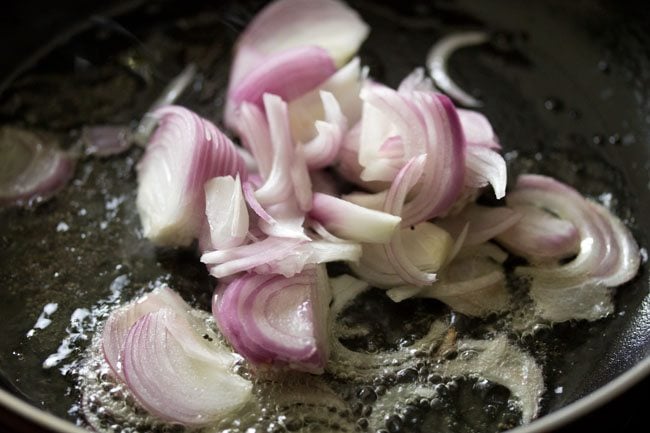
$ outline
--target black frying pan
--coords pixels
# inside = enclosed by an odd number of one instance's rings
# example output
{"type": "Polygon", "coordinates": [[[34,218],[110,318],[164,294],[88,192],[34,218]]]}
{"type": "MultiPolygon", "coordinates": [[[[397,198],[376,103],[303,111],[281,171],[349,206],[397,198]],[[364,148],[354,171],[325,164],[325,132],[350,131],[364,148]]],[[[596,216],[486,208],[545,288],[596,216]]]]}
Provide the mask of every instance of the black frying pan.
{"type": "MultiPolygon", "coordinates": [[[[641,3],[608,1],[448,1],[425,2],[352,2],[373,29],[361,53],[373,76],[394,85],[414,67],[422,65],[428,48],[441,35],[455,30],[484,29],[494,34],[489,45],[460,51],[451,59],[451,72],[459,84],[484,100],[483,112],[490,118],[507,152],[518,151],[510,166],[511,174],[532,170],[557,177],[593,197],[611,192],[613,208],[630,226],[642,247],[650,235],[650,53],[649,11],[641,3]]],[[[41,369],[43,360],[56,351],[76,308],[88,308],[107,296],[111,283],[122,274],[129,278],[121,293],[125,300],[148,281],[164,273],[183,294],[198,305],[208,306],[209,280],[191,254],[155,250],[135,234],[139,223],[133,207],[134,164],[140,153],[137,149],[123,157],[84,161],[76,170],[75,181],[54,199],[32,210],[0,210],[0,279],[2,290],[3,337],[0,341],[0,404],[3,422],[20,429],[32,424],[55,431],[74,431],[72,426],[55,418],[74,419],[68,412],[76,397],[71,380],[56,369],[41,369]],[[25,337],[46,303],[58,303],[51,326],[25,337]],[[55,230],[61,220],[70,226],[68,231],[55,230]]],[[[218,119],[227,75],[230,44],[258,6],[254,1],[208,5],[194,2],[155,1],[139,7],[116,1],[110,8],[75,0],[55,2],[12,2],[0,17],[5,36],[0,67],[0,121],[52,131],[68,146],[75,142],[80,125],[91,123],[127,123],[140,116],[169,79],[191,60],[198,61],[205,85],[182,100],[208,118],[218,119]],[[166,36],[162,40],[148,37],[158,32],[166,36]],[[201,11],[202,19],[189,19],[201,11]]],[[[650,305],[646,264],[637,278],[617,291],[615,316],[595,323],[561,324],[529,344],[530,350],[543,355],[548,389],[543,405],[546,416],[520,431],[545,431],[589,412],[639,382],[633,390],[604,409],[620,418],[591,414],[592,420],[625,426],[627,403],[647,392],[650,369],[650,305]]],[[[73,341],[72,351],[80,351],[87,343],[82,336],[73,341]]]]}

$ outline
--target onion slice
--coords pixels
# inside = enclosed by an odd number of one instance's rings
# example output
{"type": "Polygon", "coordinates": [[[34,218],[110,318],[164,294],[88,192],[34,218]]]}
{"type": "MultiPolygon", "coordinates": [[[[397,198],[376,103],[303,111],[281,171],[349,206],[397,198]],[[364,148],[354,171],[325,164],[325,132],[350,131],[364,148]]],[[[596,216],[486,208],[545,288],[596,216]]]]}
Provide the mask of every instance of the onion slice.
{"type": "Polygon", "coordinates": [[[481,145],[472,145],[467,147],[466,154],[466,175],[465,184],[470,187],[475,188],[481,188],[489,184],[493,187],[496,199],[500,199],[504,197],[506,192],[507,178],[507,170],[505,161],[501,155],[492,148],[481,145]]]}
{"type": "Polygon", "coordinates": [[[488,41],[488,35],[484,32],[475,32],[453,33],[442,38],[431,48],[427,56],[427,66],[430,74],[438,88],[463,105],[470,107],[478,107],[482,105],[480,101],[476,99],[467,93],[454,82],[448,74],[447,65],[450,56],[457,50],[465,47],[483,44],[488,41]]]}
{"type": "Polygon", "coordinates": [[[580,235],[575,225],[567,220],[561,219],[542,208],[530,205],[522,205],[513,207],[522,217],[516,224],[501,234],[497,235],[496,240],[510,252],[526,259],[534,265],[551,265],[577,254],[580,248],[580,235]]]}
{"type": "Polygon", "coordinates": [[[277,275],[265,275],[245,274],[236,278],[225,287],[215,293],[213,304],[213,313],[221,330],[237,351],[252,363],[259,366],[270,365],[315,373],[322,373],[328,357],[327,320],[331,294],[326,272],[323,266],[308,268],[290,278],[277,275]]]}
{"type": "Polygon", "coordinates": [[[396,303],[413,296],[438,299],[446,304],[455,311],[471,316],[483,317],[493,313],[506,311],[510,304],[510,298],[502,265],[508,255],[492,244],[484,244],[477,247],[461,251],[457,257],[439,273],[439,279],[431,285],[418,289],[406,286],[391,289],[387,293],[396,303]]]}
{"type": "Polygon", "coordinates": [[[530,297],[535,301],[538,313],[541,317],[556,322],[577,319],[596,320],[610,314],[614,309],[609,288],[621,285],[633,278],[637,274],[640,264],[640,254],[638,245],[625,225],[603,206],[584,198],[574,189],[549,177],[537,175],[523,175],[518,178],[515,191],[509,194],[508,203],[514,206],[523,205],[531,205],[543,208],[572,223],[578,230],[580,238],[580,248],[576,257],[568,263],[554,266],[525,266],[516,269],[517,273],[531,277],[530,297]]]}
{"type": "Polygon", "coordinates": [[[67,184],[74,174],[75,160],[71,155],[59,149],[53,139],[42,135],[10,126],[5,126],[0,129],[0,152],[2,156],[0,163],[0,206],[15,204],[19,205],[37,203],[47,200],[67,184]]]}
{"type": "Polygon", "coordinates": [[[309,216],[320,223],[335,235],[347,239],[360,242],[375,243],[385,243],[389,241],[401,221],[400,217],[386,213],[366,208],[326,194],[314,193],[313,202],[309,216]]]}
{"type": "Polygon", "coordinates": [[[205,182],[213,177],[239,174],[242,178],[246,178],[246,165],[232,142],[211,123],[185,108],[177,106],[166,106],[152,113],[159,121],[159,126],[152,137],[144,155],[137,167],[138,175],[138,186],[137,205],[143,227],[144,236],[159,245],[188,246],[194,238],[199,236],[205,213],[205,194],[203,188],[205,182]]]}
{"type": "Polygon", "coordinates": [[[124,365],[124,376],[131,392],[148,411],[162,419],[190,426],[200,426],[215,422],[243,407],[251,397],[252,383],[232,372],[237,356],[227,351],[216,341],[208,342],[197,333],[184,316],[177,314],[172,309],[164,308],[143,316],[131,328],[124,343],[123,353],[124,365]]]}
{"type": "Polygon", "coordinates": [[[155,289],[151,292],[144,295],[137,300],[113,311],[110,315],[105,324],[102,336],[102,349],[106,360],[115,375],[120,379],[124,380],[121,355],[125,339],[131,327],[145,314],[157,311],[163,308],[169,308],[173,310],[178,314],[187,314],[191,307],[175,292],[165,285],[155,289]]]}
{"type": "Polygon", "coordinates": [[[472,203],[466,206],[459,214],[439,220],[435,223],[450,233],[452,237],[456,238],[468,224],[469,226],[464,246],[473,246],[481,244],[492,239],[506,231],[515,225],[522,217],[520,213],[508,207],[488,207],[475,204],[472,203]]]}
{"type": "Polygon", "coordinates": [[[204,187],[206,196],[206,207],[205,211],[209,230],[210,249],[221,249],[239,246],[244,242],[249,226],[249,217],[239,175],[235,178],[228,176],[217,177],[207,181],[204,187]]]}

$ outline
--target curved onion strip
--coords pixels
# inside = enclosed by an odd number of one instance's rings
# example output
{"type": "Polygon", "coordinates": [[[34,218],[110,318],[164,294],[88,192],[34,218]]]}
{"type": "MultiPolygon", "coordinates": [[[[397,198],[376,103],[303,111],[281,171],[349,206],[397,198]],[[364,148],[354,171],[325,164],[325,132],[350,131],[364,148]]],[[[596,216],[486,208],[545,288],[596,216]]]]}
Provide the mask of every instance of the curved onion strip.
{"type": "Polygon", "coordinates": [[[247,274],[235,279],[223,290],[217,293],[213,302],[213,313],[222,331],[238,352],[255,364],[271,364],[316,373],[322,372],[328,356],[327,334],[326,329],[328,309],[331,295],[325,267],[319,266],[304,269],[301,273],[289,278],[276,275],[259,275],[247,274]]]}
{"type": "Polygon", "coordinates": [[[305,233],[303,225],[305,218],[305,214],[292,201],[267,206],[266,213],[272,219],[268,220],[263,218],[258,224],[261,231],[269,236],[300,239],[308,241],[309,237],[305,233]]]}
{"type": "Polygon", "coordinates": [[[430,78],[426,76],[424,68],[419,67],[414,69],[411,73],[404,78],[399,85],[397,90],[399,93],[403,93],[417,91],[432,92],[436,90],[430,78]]]}
{"type": "Polygon", "coordinates": [[[462,190],[465,174],[465,142],[456,110],[451,101],[445,96],[436,94],[419,92],[415,93],[417,102],[424,114],[425,130],[428,137],[426,152],[428,156],[425,169],[414,196],[405,206],[402,215],[404,225],[412,225],[441,215],[448,211],[458,198],[462,190]]]}
{"type": "Polygon", "coordinates": [[[366,208],[326,194],[315,193],[313,197],[312,209],[309,213],[310,217],[319,222],[328,230],[334,234],[343,238],[360,242],[379,243],[388,242],[401,221],[401,217],[366,208]]]}
{"type": "Polygon", "coordinates": [[[485,316],[495,312],[503,312],[509,307],[510,299],[506,284],[504,271],[501,264],[508,255],[499,250],[495,245],[485,244],[475,249],[462,253],[440,272],[438,281],[416,292],[410,287],[401,287],[392,289],[387,292],[388,296],[397,302],[412,296],[438,299],[448,305],[455,311],[472,316],[485,316]]]}
{"type": "Polygon", "coordinates": [[[207,181],[204,187],[206,196],[206,215],[210,233],[211,249],[219,249],[235,247],[241,245],[245,240],[249,225],[248,212],[243,194],[239,174],[235,178],[228,176],[217,177],[207,181]]]}
{"type": "Polygon", "coordinates": [[[474,145],[467,147],[466,154],[467,175],[465,180],[465,184],[474,188],[481,188],[485,186],[489,183],[493,188],[497,199],[504,198],[507,182],[507,170],[505,161],[501,155],[491,148],[484,146],[474,145]]]}
{"type": "Polygon", "coordinates": [[[455,239],[468,225],[468,231],[463,246],[472,246],[484,243],[501,234],[517,224],[520,220],[522,216],[519,212],[507,207],[489,207],[473,204],[468,204],[463,211],[456,215],[442,219],[436,221],[436,224],[450,233],[455,239]]]}
{"type": "Polygon", "coordinates": [[[317,131],[317,136],[310,141],[304,144],[303,149],[307,166],[312,170],[323,168],[331,164],[337,159],[344,135],[347,129],[347,120],[343,114],[337,101],[331,93],[327,92],[321,91],[321,96],[325,114],[325,121],[315,121],[315,127],[317,131]]]}
{"type": "Polygon", "coordinates": [[[232,126],[237,125],[238,107],[245,102],[251,103],[261,108],[263,104],[263,95],[267,93],[276,95],[287,101],[294,99],[313,89],[322,83],[336,71],[335,64],[325,49],[315,46],[306,46],[291,49],[274,54],[268,57],[253,70],[248,73],[242,80],[230,87],[224,116],[227,124],[232,126]]]}
{"type": "Polygon", "coordinates": [[[56,143],[47,143],[47,138],[31,132],[10,126],[5,126],[0,129],[0,152],[2,156],[0,163],[0,205],[37,203],[48,199],[67,184],[74,174],[75,160],[71,155],[56,148],[56,143]]]}
{"type": "MultiPolygon", "coordinates": [[[[361,174],[365,168],[359,164],[359,152],[361,129],[361,122],[359,122],[349,129],[343,140],[342,145],[339,151],[339,161],[336,167],[337,173],[347,181],[355,184],[373,192],[378,192],[386,190],[389,186],[389,183],[381,181],[365,181],[361,179],[361,174]]],[[[380,208],[381,206],[372,208],[380,208]]]]}
{"type": "Polygon", "coordinates": [[[95,125],[93,126],[86,126],[82,128],[81,135],[81,141],[84,145],[86,155],[94,155],[102,157],[120,154],[128,149],[131,144],[131,131],[127,126],[115,125],[95,125]]]}
{"type": "Polygon", "coordinates": [[[361,117],[361,102],[359,95],[363,83],[359,58],[354,58],[315,89],[290,102],[288,107],[293,138],[296,142],[305,143],[314,138],[315,134],[314,125],[317,120],[324,120],[326,116],[326,108],[323,103],[321,92],[326,92],[333,95],[348,125],[355,125],[361,117]]]}
{"type": "MultiPolygon", "coordinates": [[[[387,245],[383,245],[384,251],[392,268],[399,277],[406,283],[420,286],[432,283],[436,278],[435,273],[425,272],[419,269],[409,256],[402,239],[402,231],[396,231],[387,245]]],[[[384,206],[384,211],[396,215],[401,215],[405,200],[408,193],[423,175],[422,171],[426,162],[426,155],[421,155],[420,157],[414,158],[405,165],[403,169],[399,172],[387,194],[384,206]]]]}
{"type": "MultiPolygon", "coordinates": [[[[436,272],[448,262],[454,243],[448,233],[431,223],[425,222],[410,228],[401,228],[400,233],[405,251],[406,259],[413,263],[417,268],[430,273],[436,272]]],[[[403,278],[396,272],[386,253],[385,246],[380,244],[363,244],[363,253],[358,264],[350,264],[355,273],[374,286],[382,288],[389,288],[407,284],[403,278]]]]}
{"type": "MultiPolygon", "coordinates": [[[[361,19],[358,13],[342,2],[334,0],[323,0],[316,2],[308,0],[278,0],[269,4],[255,16],[237,42],[237,50],[247,47],[254,49],[263,54],[278,52],[297,47],[308,45],[324,48],[335,61],[337,66],[342,66],[357,50],[369,32],[369,28],[361,19]]],[[[236,79],[257,66],[251,63],[244,65],[240,64],[239,59],[235,58],[233,69],[233,74],[236,79]]]]}
{"type": "Polygon", "coordinates": [[[542,208],[530,205],[520,205],[512,208],[523,216],[515,225],[497,236],[496,240],[510,252],[526,259],[532,264],[539,265],[556,263],[563,259],[576,255],[580,247],[580,236],[577,228],[571,222],[558,218],[542,208]]]}
{"type": "Polygon", "coordinates": [[[150,412],[163,419],[191,426],[199,426],[214,422],[239,409],[250,399],[252,387],[251,383],[230,371],[236,359],[235,355],[214,344],[209,345],[194,330],[186,319],[169,309],[161,309],[156,312],[145,314],[130,330],[124,344],[123,356],[124,360],[124,376],[131,391],[142,405],[150,412]],[[187,345],[194,345],[188,352],[187,345]]]}
{"type": "Polygon", "coordinates": [[[496,150],[500,150],[501,147],[489,121],[482,113],[473,110],[461,109],[457,109],[457,111],[466,141],[471,146],[484,146],[496,150]]]}
{"type": "Polygon", "coordinates": [[[488,41],[488,35],[484,32],[466,32],[450,34],[442,38],[432,47],[427,55],[427,68],[437,87],[463,105],[470,107],[478,107],[482,105],[481,102],[465,92],[450,78],[447,68],[447,63],[450,56],[458,49],[470,46],[483,44],[488,41]]]}
{"type": "Polygon", "coordinates": [[[561,321],[572,319],[595,320],[613,312],[610,294],[606,288],[621,285],[635,276],[640,265],[640,256],[638,246],[631,234],[622,222],[601,205],[588,201],[572,188],[551,178],[538,175],[525,175],[519,177],[515,191],[509,195],[508,201],[514,205],[532,205],[544,208],[575,225],[580,235],[580,250],[573,260],[565,264],[547,267],[533,267],[529,266],[517,268],[516,272],[532,277],[530,295],[536,303],[540,315],[550,320],[561,321]]]}
{"type": "Polygon", "coordinates": [[[273,146],[270,136],[269,127],[264,114],[261,109],[252,104],[245,103],[241,106],[238,124],[238,132],[241,137],[243,145],[251,152],[256,162],[259,176],[263,179],[268,178],[270,172],[273,164],[273,146]]]}
{"type": "Polygon", "coordinates": [[[410,346],[401,348],[396,351],[389,351],[376,353],[356,352],[345,347],[339,340],[343,332],[342,325],[338,324],[338,317],[351,302],[355,298],[369,288],[368,283],[356,279],[348,275],[343,275],[338,277],[330,279],[333,295],[333,301],[330,312],[330,358],[326,368],[329,373],[342,380],[348,380],[356,382],[366,382],[380,376],[405,368],[414,366],[421,360],[413,354],[419,352],[428,354],[438,346],[446,333],[448,326],[441,321],[434,322],[426,335],[410,346]]]}
{"type": "Polygon", "coordinates": [[[165,285],[141,297],[135,302],[130,303],[120,308],[113,311],[107,320],[104,327],[102,337],[102,348],[106,361],[116,376],[123,380],[121,353],[127,335],[133,324],[143,316],[148,313],[157,311],[163,308],[171,308],[178,314],[186,314],[191,308],[178,294],[165,285]]]}
{"type": "Polygon", "coordinates": [[[168,106],[160,109],[153,113],[160,123],[138,165],[138,186],[137,205],[143,227],[144,236],[160,245],[186,246],[199,235],[205,210],[205,197],[203,186],[206,181],[213,177],[239,174],[244,180],[247,174],[245,163],[237,151],[233,143],[212,124],[189,110],[176,106],[168,106]]]}

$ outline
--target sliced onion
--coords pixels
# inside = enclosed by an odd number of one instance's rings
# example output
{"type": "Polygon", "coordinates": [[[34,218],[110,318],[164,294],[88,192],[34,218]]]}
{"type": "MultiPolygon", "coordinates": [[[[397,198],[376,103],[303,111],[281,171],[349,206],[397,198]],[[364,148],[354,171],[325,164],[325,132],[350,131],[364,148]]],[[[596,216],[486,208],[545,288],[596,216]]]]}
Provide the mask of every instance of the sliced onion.
{"type": "Polygon", "coordinates": [[[457,215],[436,221],[436,224],[450,233],[452,237],[456,238],[467,225],[468,231],[464,244],[466,246],[472,246],[481,244],[492,239],[513,227],[521,219],[522,215],[517,211],[507,207],[489,207],[473,204],[469,204],[464,210],[457,215]]]}
{"type": "Polygon", "coordinates": [[[469,146],[475,146],[475,145],[487,147],[492,149],[499,150],[501,147],[495,134],[491,124],[485,116],[479,112],[472,110],[462,109],[458,109],[457,112],[461,123],[465,138],[469,146]]]}
{"type": "Polygon", "coordinates": [[[526,259],[531,263],[536,265],[553,264],[577,254],[580,248],[580,237],[578,229],[571,222],[559,218],[540,207],[529,205],[523,205],[512,207],[523,217],[515,225],[497,236],[496,240],[510,252],[526,259]]]}
{"type": "Polygon", "coordinates": [[[309,169],[313,170],[323,168],[335,162],[342,144],[344,135],[347,130],[347,120],[343,114],[337,101],[331,93],[325,92],[321,92],[321,96],[325,113],[325,121],[315,121],[315,127],[317,131],[317,136],[305,144],[303,148],[306,162],[309,169]]]}
{"type": "Polygon", "coordinates": [[[359,242],[378,243],[385,243],[389,241],[401,221],[400,217],[386,213],[362,207],[335,197],[319,193],[314,193],[312,209],[308,215],[322,224],[328,230],[334,234],[343,238],[359,242]]]}
{"type": "Polygon", "coordinates": [[[344,117],[349,125],[357,124],[361,116],[361,102],[359,95],[363,81],[361,71],[359,58],[354,58],[315,89],[290,102],[288,107],[293,139],[298,142],[306,143],[316,136],[315,122],[319,120],[325,120],[327,111],[321,96],[322,92],[331,93],[336,100],[344,117]]]}
{"type": "MultiPolygon", "coordinates": [[[[292,50],[313,47],[324,50],[336,68],[342,66],[352,57],[368,34],[369,29],[356,12],[343,3],[335,0],[327,0],[316,2],[308,0],[279,0],[267,5],[252,21],[237,41],[234,62],[231,70],[228,95],[236,93],[239,86],[262,68],[266,68],[265,64],[269,59],[292,50]]],[[[235,113],[238,105],[229,98],[226,108],[226,124],[233,128],[236,123],[235,113]]],[[[310,76],[325,73],[311,66],[307,68],[301,66],[292,69],[297,72],[310,76]]],[[[285,82],[288,90],[293,86],[299,88],[305,93],[310,89],[302,81],[285,82]]],[[[289,62],[282,68],[292,68],[292,63],[302,61],[299,56],[289,62]]],[[[315,83],[312,88],[324,81],[325,76],[319,83],[315,83]]],[[[275,84],[269,79],[268,84],[275,84]]],[[[272,89],[264,89],[262,93],[272,89]]],[[[280,77],[281,82],[285,77],[280,77]]]]}
{"type": "Polygon", "coordinates": [[[129,388],[143,407],[161,419],[190,426],[199,426],[213,423],[242,408],[251,397],[252,383],[231,371],[237,357],[220,346],[220,342],[206,342],[194,329],[183,315],[176,314],[172,309],[164,308],[143,316],[131,328],[124,343],[123,355],[124,363],[124,375],[129,388]]]}
{"type": "Polygon", "coordinates": [[[143,316],[148,313],[154,312],[164,308],[170,308],[178,314],[186,314],[191,308],[179,295],[167,286],[162,286],[139,298],[138,300],[113,311],[105,323],[102,338],[102,349],[106,360],[115,375],[124,381],[122,358],[122,351],[124,343],[130,328],[143,316]]]}
{"type": "Polygon", "coordinates": [[[263,108],[263,95],[267,93],[274,94],[287,101],[297,98],[321,84],[335,72],[336,68],[327,51],[316,46],[306,46],[286,50],[270,56],[254,69],[249,72],[242,80],[230,87],[228,94],[228,102],[226,106],[225,117],[227,123],[236,129],[238,110],[242,103],[247,102],[263,108]]]}
{"type": "Polygon", "coordinates": [[[39,203],[48,199],[65,186],[74,174],[75,160],[71,155],[57,148],[57,144],[53,139],[31,132],[10,126],[5,126],[0,129],[0,152],[2,156],[0,164],[0,205],[39,203]]]}
{"type": "Polygon", "coordinates": [[[217,177],[210,180],[204,186],[206,197],[206,214],[210,237],[210,249],[221,249],[239,246],[244,242],[249,228],[249,216],[242,190],[240,178],[238,174],[235,178],[228,176],[217,177]]]}
{"type": "Polygon", "coordinates": [[[479,101],[461,89],[451,78],[448,73],[447,66],[449,57],[457,50],[465,47],[482,44],[488,41],[488,36],[485,32],[472,32],[456,33],[448,35],[442,38],[432,47],[427,56],[427,65],[429,72],[437,87],[463,105],[470,107],[477,107],[483,104],[479,101]]]}
{"type": "Polygon", "coordinates": [[[81,139],[85,148],[86,155],[107,156],[116,155],[125,151],[130,147],[132,138],[130,129],[126,126],[114,125],[96,125],[82,128],[81,139]]]}
{"type": "Polygon", "coordinates": [[[492,313],[505,311],[510,306],[510,297],[507,289],[504,272],[501,263],[507,258],[507,254],[490,244],[484,244],[476,248],[462,252],[447,266],[439,274],[439,279],[431,285],[416,291],[410,287],[393,288],[387,292],[388,296],[397,302],[412,296],[438,299],[448,305],[455,311],[472,316],[485,316],[492,313]]]}
{"type": "Polygon", "coordinates": [[[245,274],[235,279],[223,289],[214,294],[213,313],[221,330],[238,352],[254,364],[281,366],[313,373],[322,373],[328,357],[328,340],[327,325],[329,305],[331,296],[327,274],[323,266],[308,268],[290,278],[277,275],[263,275],[245,274]]]}
{"type": "Polygon", "coordinates": [[[580,238],[580,249],[576,257],[568,263],[541,267],[528,266],[517,268],[517,273],[532,277],[530,296],[535,301],[539,315],[544,318],[557,322],[574,319],[595,320],[610,314],[613,310],[609,288],[623,284],[631,279],[637,274],[640,263],[640,255],[638,246],[629,231],[622,222],[602,206],[586,199],[572,188],[551,178],[538,175],[524,175],[519,177],[515,191],[509,195],[508,200],[513,206],[531,205],[543,208],[572,223],[578,230],[580,238]]]}
{"type": "Polygon", "coordinates": [[[301,239],[269,237],[258,242],[229,249],[210,252],[202,255],[201,261],[209,266],[210,274],[218,278],[224,277],[244,271],[253,271],[257,273],[267,273],[280,274],[290,277],[302,271],[304,267],[310,264],[316,264],[337,261],[358,261],[361,254],[361,247],[354,243],[333,243],[325,241],[306,241],[301,239]]]}
{"type": "Polygon", "coordinates": [[[398,87],[398,92],[403,93],[417,91],[421,91],[430,92],[435,91],[433,83],[429,77],[427,77],[424,68],[420,67],[414,69],[411,73],[402,80],[398,87]]]}
{"type": "MultiPolygon", "coordinates": [[[[407,260],[422,273],[434,275],[445,264],[452,249],[453,241],[449,234],[432,223],[425,222],[412,227],[400,228],[400,233],[404,256],[403,260],[407,260]]],[[[384,245],[380,244],[363,244],[363,253],[358,264],[350,264],[356,274],[374,286],[387,289],[396,286],[411,284],[399,274],[388,254],[384,245]]]]}
{"type": "Polygon", "coordinates": [[[507,174],[506,163],[502,156],[490,147],[479,145],[467,146],[466,160],[467,172],[465,184],[473,188],[481,188],[489,184],[493,187],[496,199],[502,199],[505,195],[505,191],[507,183],[507,174]]]}
{"type": "Polygon", "coordinates": [[[137,205],[143,227],[144,236],[159,245],[187,246],[199,235],[205,213],[205,194],[203,188],[205,182],[213,177],[240,174],[243,178],[247,177],[245,163],[237,151],[233,143],[212,124],[189,110],[178,106],[168,106],[160,109],[152,114],[159,119],[159,127],[153,135],[144,155],[138,166],[138,188],[137,205]]]}

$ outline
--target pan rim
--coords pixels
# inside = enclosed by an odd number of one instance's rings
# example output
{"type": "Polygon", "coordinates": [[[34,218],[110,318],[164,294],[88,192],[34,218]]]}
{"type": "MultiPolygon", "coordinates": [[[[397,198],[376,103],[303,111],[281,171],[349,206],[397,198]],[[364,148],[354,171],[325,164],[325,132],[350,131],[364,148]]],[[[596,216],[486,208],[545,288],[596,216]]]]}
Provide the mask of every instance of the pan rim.
{"type": "MultiPolygon", "coordinates": [[[[520,426],[508,431],[512,433],[540,433],[554,430],[598,408],[621,394],[646,377],[650,375],[650,355],[600,388],[560,409],[543,416],[529,424],[520,426]]],[[[0,406],[7,408],[13,413],[54,433],[88,433],[88,430],[80,428],[71,422],[36,407],[0,388],[0,406]]]]}

